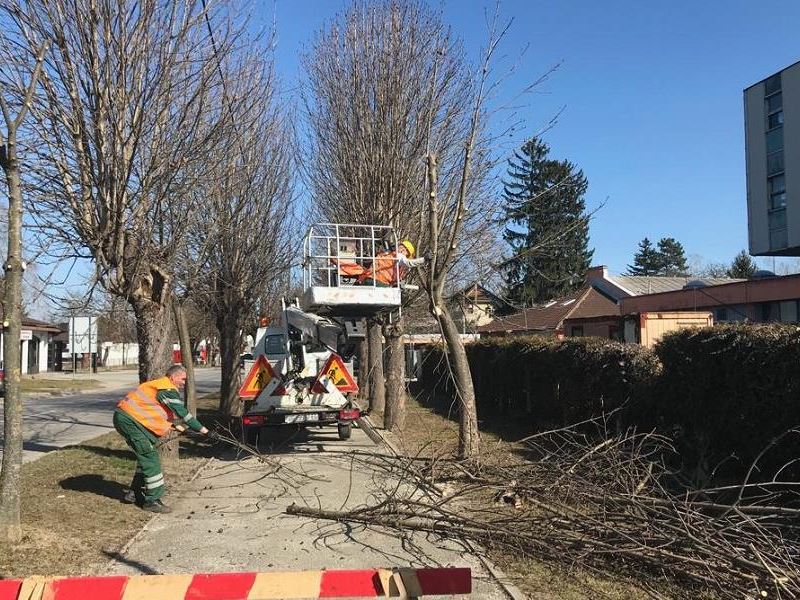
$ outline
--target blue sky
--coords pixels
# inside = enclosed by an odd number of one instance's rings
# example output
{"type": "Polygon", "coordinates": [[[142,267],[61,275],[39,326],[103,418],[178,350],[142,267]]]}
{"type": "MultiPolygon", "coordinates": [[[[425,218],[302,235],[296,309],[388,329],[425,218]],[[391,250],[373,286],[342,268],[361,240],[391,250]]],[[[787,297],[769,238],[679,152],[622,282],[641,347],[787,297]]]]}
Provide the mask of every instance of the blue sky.
{"type": "MultiPolygon", "coordinates": [[[[607,264],[614,273],[625,270],[641,238],[674,237],[683,243],[688,255],[714,262],[727,262],[747,244],[742,89],[800,59],[797,27],[800,22],[800,2],[729,0],[654,2],[577,0],[543,1],[508,0],[499,4],[502,15],[515,19],[504,49],[513,58],[527,45],[518,74],[506,81],[502,92],[508,99],[555,64],[562,64],[550,79],[526,100],[527,133],[533,133],[563,107],[557,125],[546,134],[554,158],[567,158],[583,169],[589,181],[588,207],[607,202],[591,224],[591,244],[595,249],[595,264],[607,264]]],[[[292,90],[299,78],[299,54],[310,42],[314,33],[347,5],[339,0],[260,0],[254,22],[277,27],[276,64],[286,91],[292,90]]],[[[485,38],[484,8],[494,9],[492,2],[453,0],[431,4],[442,8],[444,17],[476,57],[485,38]]],[[[771,268],[772,258],[760,262],[771,268]]]]}

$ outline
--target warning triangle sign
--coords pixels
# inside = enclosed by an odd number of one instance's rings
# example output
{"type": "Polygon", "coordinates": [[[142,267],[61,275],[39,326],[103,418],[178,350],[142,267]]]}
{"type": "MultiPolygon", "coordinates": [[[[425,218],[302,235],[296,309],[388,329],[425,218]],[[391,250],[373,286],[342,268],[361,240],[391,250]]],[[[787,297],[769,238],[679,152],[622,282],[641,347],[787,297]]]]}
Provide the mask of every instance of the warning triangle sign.
{"type": "Polygon", "coordinates": [[[325,393],[325,388],[321,381],[323,377],[327,377],[338,389],[341,392],[358,392],[358,387],[352,376],[347,369],[342,359],[339,355],[332,353],[320,371],[314,384],[311,391],[315,393],[325,393]]]}
{"type": "MultiPolygon", "coordinates": [[[[276,373],[264,355],[260,355],[248,373],[238,392],[240,397],[249,398],[255,398],[267,385],[271,380],[277,377],[276,373]]],[[[279,386],[281,389],[273,392],[278,395],[286,392],[282,390],[283,386],[279,386]]]]}

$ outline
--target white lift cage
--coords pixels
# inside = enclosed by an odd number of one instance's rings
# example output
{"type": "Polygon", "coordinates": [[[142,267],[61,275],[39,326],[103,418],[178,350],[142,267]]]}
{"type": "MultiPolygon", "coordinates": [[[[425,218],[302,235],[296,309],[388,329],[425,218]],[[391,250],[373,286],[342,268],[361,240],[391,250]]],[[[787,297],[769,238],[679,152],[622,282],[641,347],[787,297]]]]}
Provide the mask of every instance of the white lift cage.
{"type": "Polygon", "coordinates": [[[359,282],[359,277],[374,264],[379,255],[397,249],[398,239],[395,231],[391,226],[326,223],[317,223],[310,227],[304,241],[303,279],[304,289],[301,304],[304,310],[322,315],[348,317],[365,317],[398,309],[401,304],[401,287],[399,273],[399,265],[395,259],[395,283],[387,287],[380,286],[373,280],[369,283],[359,282]]]}

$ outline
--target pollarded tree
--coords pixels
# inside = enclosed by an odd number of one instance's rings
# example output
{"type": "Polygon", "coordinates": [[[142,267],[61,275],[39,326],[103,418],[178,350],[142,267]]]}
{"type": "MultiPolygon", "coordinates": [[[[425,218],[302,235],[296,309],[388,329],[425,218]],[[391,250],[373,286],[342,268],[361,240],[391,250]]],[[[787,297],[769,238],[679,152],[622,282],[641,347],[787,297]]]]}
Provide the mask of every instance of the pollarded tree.
{"type": "MultiPolygon", "coordinates": [[[[313,193],[316,212],[329,221],[363,224],[386,224],[394,226],[401,237],[409,237],[423,252],[426,245],[417,243],[428,231],[420,229],[426,208],[421,199],[421,188],[425,179],[425,155],[431,145],[442,150],[438,158],[448,173],[456,169],[459,144],[463,143],[469,112],[469,73],[460,43],[454,39],[437,12],[419,0],[384,0],[376,3],[354,2],[332,24],[317,35],[310,53],[303,58],[307,75],[303,95],[307,131],[306,148],[297,154],[309,158],[303,161],[303,172],[313,193]]],[[[388,362],[392,367],[388,377],[384,377],[380,325],[374,321],[370,327],[369,362],[371,408],[384,409],[383,384],[387,382],[385,424],[390,429],[402,420],[404,386],[401,327],[386,327],[388,362]]],[[[477,211],[469,216],[473,220],[484,213],[477,211]]],[[[463,247],[458,247],[453,254],[456,259],[463,247]]]]}
{"type": "Polygon", "coordinates": [[[185,277],[185,283],[190,286],[193,300],[213,317],[219,334],[222,373],[220,407],[221,413],[233,416],[239,414],[237,378],[239,357],[245,337],[257,320],[258,312],[287,289],[287,276],[291,265],[297,263],[298,239],[293,218],[293,163],[288,115],[279,105],[272,63],[257,55],[250,55],[222,67],[226,83],[226,107],[236,124],[234,136],[222,159],[206,172],[205,182],[196,189],[204,204],[204,210],[195,221],[190,236],[194,242],[185,262],[194,273],[185,277]]]}
{"type": "Polygon", "coordinates": [[[509,298],[516,304],[540,303],[572,292],[582,284],[594,252],[588,248],[588,219],[586,214],[584,197],[588,184],[584,174],[568,161],[559,161],[548,158],[550,147],[541,139],[533,138],[525,143],[509,162],[504,189],[504,239],[511,245],[513,254],[504,264],[509,298]]]}
{"type": "Polygon", "coordinates": [[[31,0],[6,4],[5,22],[21,45],[35,48],[45,38],[54,42],[43,72],[43,93],[31,105],[33,146],[38,150],[36,174],[28,182],[35,191],[37,226],[51,253],[60,258],[85,258],[94,261],[97,281],[110,293],[129,302],[136,316],[141,381],[161,375],[170,361],[172,318],[170,307],[175,257],[195,212],[190,191],[204,178],[207,163],[227,151],[225,117],[220,108],[219,64],[232,48],[236,35],[225,15],[226,0],[123,0],[98,3],[92,0],[31,0]]]}

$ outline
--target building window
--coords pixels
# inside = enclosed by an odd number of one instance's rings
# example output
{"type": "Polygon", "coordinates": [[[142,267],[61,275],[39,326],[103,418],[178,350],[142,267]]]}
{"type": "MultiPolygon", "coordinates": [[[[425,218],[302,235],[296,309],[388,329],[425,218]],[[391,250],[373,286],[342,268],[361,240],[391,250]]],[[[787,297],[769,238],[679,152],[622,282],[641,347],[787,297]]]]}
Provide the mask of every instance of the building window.
{"type": "Polygon", "coordinates": [[[572,326],[571,331],[571,336],[574,337],[583,337],[584,335],[584,330],[583,326],[572,326]]]}
{"type": "Polygon", "coordinates": [[[778,175],[769,178],[770,194],[774,194],[784,192],[786,191],[785,180],[785,175],[778,175]]]}
{"type": "Polygon", "coordinates": [[[778,73],[768,78],[765,82],[765,96],[768,96],[777,92],[781,91],[781,75],[782,74],[778,73]]]}
{"type": "Polygon", "coordinates": [[[770,195],[770,210],[785,208],[786,206],[786,195],[785,191],[780,193],[770,195]]]}
{"type": "Polygon", "coordinates": [[[783,127],[781,127],[767,132],[766,137],[766,141],[767,153],[769,154],[783,149],[783,127]]]}
{"type": "Polygon", "coordinates": [[[784,301],[780,303],[780,321],[787,323],[794,323],[798,322],[798,310],[800,303],[800,301],[792,300],[788,301],[784,301]]]}
{"type": "Polygon", "coordinates": [[[778,209],[769,211],[769,229],[772,230],[785,229],[787,225],[786,224],[786,208],[782,208],[778,209]]]}
{"type": "Polygon", "coordinates": [[[768,176],[784,172],[784,158],[782,149],[767,155],[767,172],[768,176]]]}
{"type": "Polygon", "coordinates": [[[766,113],[770,114],[782,109],[782,93],[778,93],[774,95],[769,97],[765,101],[766,109],[766,113]]]}
{"type": "Polygon", "coordinates": [[[715,322],[724,322],[728,321],[728,309],[725,307],[721,307],[714,310],[714,316],[715,322]]]}
{"type": "Polygon", "coordinates": [[[776,128],[782,126],[784,121],[783,116],[783,110],[778,111],[768,115],[767,120],[767,128],[768,130],[776,128]]]}
{"type": "Polygon", "coordinates": [[[770,230],[769,234],[770,242],[770,250],[780,250],[785,249],[788,245],[788,236],[787,229],[778,229],[774,230],[770,230]]]}

